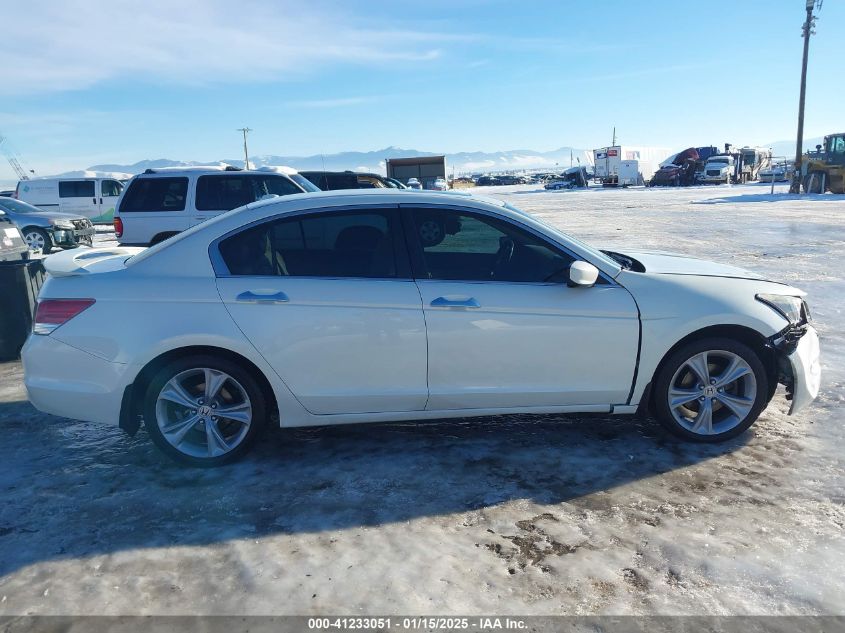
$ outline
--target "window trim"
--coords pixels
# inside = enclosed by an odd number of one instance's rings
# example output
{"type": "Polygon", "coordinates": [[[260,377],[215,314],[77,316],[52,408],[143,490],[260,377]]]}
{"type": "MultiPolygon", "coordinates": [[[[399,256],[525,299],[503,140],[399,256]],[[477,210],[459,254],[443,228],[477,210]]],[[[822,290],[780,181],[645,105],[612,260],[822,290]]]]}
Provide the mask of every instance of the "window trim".
{"type": "Polygon", "coordinates": [[[254,221],[231,230],[215,239],[210,243],[208,251],[213,270],[216,278],[251,279],[274,279],[278,280],[293,279],[351,280],[378,281],[396,281],[405,282],[414,281],[402,218],[402,213],[397,204],[369,204],[365,205],[346,205],[304,209],[281,213],[254,221]],[[370,211],[393,211],[395,215],[392,224],[397,234],[393,242],[393,247],[396,266],[396,276],[392,277],[323,276],[301,275],[231,275],[218,246],[223,240],[266,223],[306,216],[334,215],[353,211],[363,213],[370,211]]]}
{"type": "Polygon", "coordinates": [[[407,246],[415,281],[421,282],[499,284],[513,285],[556,286],[567,285],[561,281],[522,281],[463,279],[436,279],[423,276],[426,269],[423,258],[423,250],[415,231],[412,214],[415,209],[427,209],[451,211],[460,214],[485,216],[515,227],[534,236],[550,248],[571,257],[575,261],[585,261],[597,267],[602,286],[613,287],[621,287],[612,277],[591,261],[560,244],[534,228],[509,217],[483,209],[452,204],[435,204],[403,203],[400,206],[407,246]]]}

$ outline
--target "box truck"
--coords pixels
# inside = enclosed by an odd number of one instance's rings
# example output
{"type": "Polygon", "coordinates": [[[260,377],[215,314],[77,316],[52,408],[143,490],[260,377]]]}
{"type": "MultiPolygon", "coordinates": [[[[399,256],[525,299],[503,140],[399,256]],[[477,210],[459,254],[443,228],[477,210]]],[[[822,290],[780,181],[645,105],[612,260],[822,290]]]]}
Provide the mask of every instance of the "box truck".
{"type": "Polygon", "coordinates": [[[671,154],[671,150],[664,148],[623,146],[617,145],[594,150],[595,178],[605,186],[617,186],[644,185],[659,168],[661,161],[671,154]]]}

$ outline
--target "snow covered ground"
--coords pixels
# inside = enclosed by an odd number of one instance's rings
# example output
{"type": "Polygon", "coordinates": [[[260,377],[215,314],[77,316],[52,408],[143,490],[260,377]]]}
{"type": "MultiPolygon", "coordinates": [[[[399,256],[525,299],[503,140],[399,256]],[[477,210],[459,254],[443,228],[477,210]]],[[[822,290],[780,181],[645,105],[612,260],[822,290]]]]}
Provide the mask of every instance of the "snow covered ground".
{"type": "Polygon", "coordinates": [[[276,431],[243,463],[211,471],[188,470],[171,463],[154,450],[144,432],[129,440],[119,430],[41,415],[26,402],[19,363],[0,364],[0,614],[384,614],[397,613],[606,614],[845,614],[845,481],[843,412],[845,400],[845,196],[791,197],[780,184],[770,197],[768,184],[712,188],[602,190],[549,192],[530,186],[487,188],[482,193],[501,197],[589,241],[619,249],[632,246],[678,251],[744,266],[805,288],[822,338],[823,384],[820,398],[809,410],[789,419],[782,395],[777,396],[750,433],[719,447],[681,444],[666,436],[652,421],[597,416],[531,417],[276,431]]]}

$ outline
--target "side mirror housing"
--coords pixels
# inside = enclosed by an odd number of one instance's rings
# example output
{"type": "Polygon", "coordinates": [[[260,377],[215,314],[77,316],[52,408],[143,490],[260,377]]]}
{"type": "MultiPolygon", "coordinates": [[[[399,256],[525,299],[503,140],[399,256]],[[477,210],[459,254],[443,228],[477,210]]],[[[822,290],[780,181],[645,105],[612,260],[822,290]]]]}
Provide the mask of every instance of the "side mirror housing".
{"type": "Polygon", "coordinates": [[[571,287],[592,287],[598,279],[599,271],[595,266],[587,262],[580,260],[576,260],[571,265],[569,271],[569,278],[568,285],[571,287]]]}

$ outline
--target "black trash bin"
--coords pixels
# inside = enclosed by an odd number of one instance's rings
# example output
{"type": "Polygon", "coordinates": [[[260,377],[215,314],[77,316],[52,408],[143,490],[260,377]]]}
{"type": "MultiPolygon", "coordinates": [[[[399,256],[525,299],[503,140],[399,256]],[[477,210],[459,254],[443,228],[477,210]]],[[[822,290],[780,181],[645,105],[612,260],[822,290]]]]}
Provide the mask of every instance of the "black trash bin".
{"type": "Polygon", "coordinates": [[[44,279],[45,272],[41,261],[30,259],[28,248],[16,226],[5,215],[0,215],[0,360],[8,360],[18,358],[22,346],[31,330],[37,296],[44,279]]]}

